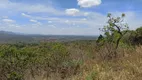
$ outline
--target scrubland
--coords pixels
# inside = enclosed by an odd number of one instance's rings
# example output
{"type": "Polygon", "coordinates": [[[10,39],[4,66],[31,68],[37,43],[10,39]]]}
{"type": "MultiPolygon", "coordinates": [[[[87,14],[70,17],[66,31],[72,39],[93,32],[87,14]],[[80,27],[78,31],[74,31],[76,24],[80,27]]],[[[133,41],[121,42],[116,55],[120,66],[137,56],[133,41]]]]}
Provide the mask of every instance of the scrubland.
{"type": "Polygon", "coordinates": [[[109,51],[114,49],[111,46],[107,45],[100,48],[99,47],[96,43],[96,41],[73,41],[71,42],[52,42],[33,44],[26,44],[22,43],[14,44],[1,44],[0,47],[0,80],[142,80],[142,47],[141,45],[131,46],[122,46],[117,49],[117,57],[113,57],[113,55],[109,51]]]}

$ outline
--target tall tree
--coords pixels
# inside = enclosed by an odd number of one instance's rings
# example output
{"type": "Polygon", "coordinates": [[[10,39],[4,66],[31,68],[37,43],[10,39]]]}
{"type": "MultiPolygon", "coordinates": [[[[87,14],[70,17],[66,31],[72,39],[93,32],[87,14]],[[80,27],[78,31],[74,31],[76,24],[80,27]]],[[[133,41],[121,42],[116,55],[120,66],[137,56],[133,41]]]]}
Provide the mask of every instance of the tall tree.
{"type": "Polygon", "coordinates": [[[115,51],[116,51],[119,45],[121,40],[123,37],[127,32],[129,28],[127,23],[124,22],[124,20],[125,14],[123,14],[119,17],[113,17],[112,14],[109,13],[107,16],[108,18],[108,23],[107,21],[108,24],[101,29],[100,30],[104,32],[105,42],[110,43],[108,44],[112,44],[114,45],[111,45],[115,47],[115,51]]]}

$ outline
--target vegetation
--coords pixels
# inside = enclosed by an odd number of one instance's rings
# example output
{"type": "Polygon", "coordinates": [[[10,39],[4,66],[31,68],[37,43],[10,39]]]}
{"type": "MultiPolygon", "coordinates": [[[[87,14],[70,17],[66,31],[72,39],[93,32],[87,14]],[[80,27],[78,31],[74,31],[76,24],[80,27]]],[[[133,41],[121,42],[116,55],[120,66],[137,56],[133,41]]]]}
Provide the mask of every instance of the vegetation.
{"type": "Polygon", "coordinates": [[[78,40],[74,41],[58,42],[50,42],[28,43],[21,43],[5,44],[1,44],[0,47],[0,80],[142,80],[142,45],[141,47],[142,41],[142,27],[139,28],[134,31],[128,30],[128,28],[127,24],[121,24],[123,20],[124,16],[124,14],[123,13],[121,17],[113,18],[110,13],[108,16],[109,20],[108,21],[108,25],[101,29],[104,33],[105,34],[99,36],[97,40],[78,40]]]}
{"type": "Polygon", "coordinates": [[[107,42],[112,43],[116,44],[115,45],[115,47],[114,45],[115,49],[117,49],[122,38],[127,32],[129,27],[128,26],[125,22],[124,24],[124,19],[123,18],[125,17],[125,13],[124,15],[123,13],[121,17],[117,17],[117,18],[112,17],[112,16],[109,12],[108,16],[109,20],[108,21],[108,25],[107,26],[103,26],[105,27],[101,30],[105,32],[104,33],[106,37],[107,42]]]}
{"type": "Polygon", "coordinates": [[[129,38],[128,38],[133,45],[137,45],[142,44],[142,27],[138,28],[134,31],[129,31],[129,38]]]}
{"type": "Polygon", "coordinates": [[[122,43],[122,39],[128,31],[129,28],[126,22],[125,24],[124,21],[125,14],[122,14],[121,17],[115,17],[117,18],[114,17],[109,13],[107,17],[108,17],[108,22],[107,23],[109,24],[103,27],[105,28],[99,29],[104,32],[104,36],[100,35],[98,38],[97,42],[104,46],[105,45],[107,45],[108,48],[109,46],[110,48],[108,49],[109,51],[108,57],[109,55],[112,59],[113,55],[115,57],[117,57],[117,50],[119,46],[120,43],[122,43]],[[110,45],[108,46],[108,43],[110,45]]]}

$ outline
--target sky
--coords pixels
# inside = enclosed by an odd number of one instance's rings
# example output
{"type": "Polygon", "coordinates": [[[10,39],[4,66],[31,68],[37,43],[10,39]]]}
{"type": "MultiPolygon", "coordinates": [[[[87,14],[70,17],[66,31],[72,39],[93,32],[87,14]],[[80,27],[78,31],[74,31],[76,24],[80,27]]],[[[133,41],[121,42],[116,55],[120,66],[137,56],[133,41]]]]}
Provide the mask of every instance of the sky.
{"type": "Polygon", "coordinates": [[[107,21],[107,14],[111,12],[113,16],[119,16],[123,13],[125,13],[126,14],[125,21],[129,25],[130,29],[135,29],[141,26],[142,26],[142,14],[141,16],[142,10],[142,0],[0,0],[0,30],[6,31],[10,31],[20,33],[31,34],[35,34],[56,35],[98,35],[102,32],[98,29],[106,25],[107,21]]]}

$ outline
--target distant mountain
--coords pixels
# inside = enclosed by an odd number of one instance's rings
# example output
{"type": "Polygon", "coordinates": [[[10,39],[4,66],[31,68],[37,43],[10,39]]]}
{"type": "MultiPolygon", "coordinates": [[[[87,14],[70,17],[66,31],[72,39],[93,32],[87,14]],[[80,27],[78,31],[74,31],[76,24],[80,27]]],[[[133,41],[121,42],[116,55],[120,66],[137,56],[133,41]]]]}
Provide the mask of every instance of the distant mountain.
{"type": "Polygon", "coordinates": [[[95,40],[96,38],[96,36],[82,36],[68,35],[70,36],[66,35],[37,35],[39,34],[31,35],[25,34],[17,33],[6,31],[0,31],[0,43],[9,43],[24,42],[29,43],[38,42],[45,41],[43,42],[54,41],[67,41],[82,40],[95,40]]]}
{"type": "Polygon", "coordinates": [[[15,32],[2,31],[0,31],[0,43],[8,43],[19,42],[23,42],[28,41],[33,39],[27,36],[22,35],[14,33],[15,32]]]}
{"type": "Polygon", "coordinates": [[[7,35],[14,35],[15,33],[7,31],[0,31],[0,34],[7,35]]]}

